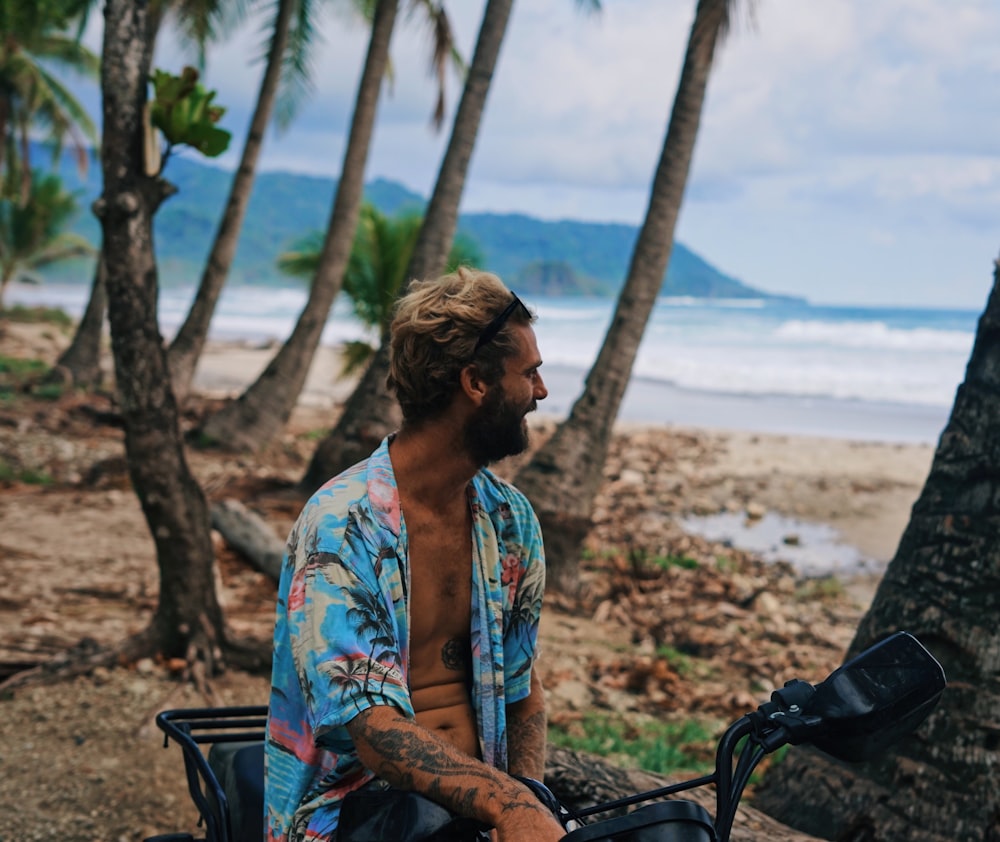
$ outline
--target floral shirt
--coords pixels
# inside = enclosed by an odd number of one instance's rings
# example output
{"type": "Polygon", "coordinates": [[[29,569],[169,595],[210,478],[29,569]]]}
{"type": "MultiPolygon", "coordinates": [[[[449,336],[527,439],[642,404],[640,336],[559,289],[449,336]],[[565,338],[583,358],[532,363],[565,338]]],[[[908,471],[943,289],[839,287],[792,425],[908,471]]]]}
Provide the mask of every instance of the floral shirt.
{"type": "MultiPolygon", "coordinates": [[[[345,726],[360,712],[375,705],[392,705],[411,718],[414,714],[408,689],[409,593],[408,541],[386,438],[372,456],[325,484],[307,503],[289,537],[278,592],[271,693],[266,743],[265,823],[268,842],[329,839],[335,832],[342,797],[371,780],[374,774],[361,764],[345,726]]],[[[528,696],[544,587],[544,561],[540,526],[525,496],[487,470],[479,471],[468,486],[473,536],[471,629],[472,665],[471,699],[476,715],[483,760],[496,768],[507,769],[505,706],[528,696]]]]}

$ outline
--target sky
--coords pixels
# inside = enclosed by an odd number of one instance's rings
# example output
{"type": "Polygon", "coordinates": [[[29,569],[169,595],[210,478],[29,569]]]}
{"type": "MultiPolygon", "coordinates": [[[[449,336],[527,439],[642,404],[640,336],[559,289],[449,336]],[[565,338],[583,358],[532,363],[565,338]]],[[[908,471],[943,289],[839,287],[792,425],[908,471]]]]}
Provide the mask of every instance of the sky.
{"type": "MultiPolygon", "coordinates": [[[[716,55],[676,238],[721,270],[760,290],[804,296],[812,302],[982,309],[992,284],[993,261],[1000,253],[1000,7],[994,0],[827,0],[823,3],[794,0],[742,0],[733,30],[716,55]]],[[[517,212],[542,218],[642,224],[696,4],[692,0],[604,0],[601,14],[583,14],[572,0],[516,0],[487,105],[463,198],[462,211],[517,212]]],[[[323,16],[313,66],[314,89],[288,131],[268,134],[260,167],[337,176],[367,40],[366,28],[341,12],[323,16]]],[[[425,196],[430,194],[450,126],[435,134],[429,120],[435,94],[428,61],[428,33],[420,18],[404,14],[396,27],[392,46],[393,78],[383,92],[366,178],[390,178],[425,196]]],[[[265,34],[253,20],[208,54],[205,82],[229,110],[223,122],[235,138],[221,165],[235,167],[259,81],[265,34]]],[[[461,54],[471,57],[484,2],[453,0],[447,3],[461,54]]],[[[169,36],[161,44],[155,65],[176,71],[186,61],[184,53],[169,36]]],[[[449,79],[449,120],[461,89],[454,74],[449,79]]]]}

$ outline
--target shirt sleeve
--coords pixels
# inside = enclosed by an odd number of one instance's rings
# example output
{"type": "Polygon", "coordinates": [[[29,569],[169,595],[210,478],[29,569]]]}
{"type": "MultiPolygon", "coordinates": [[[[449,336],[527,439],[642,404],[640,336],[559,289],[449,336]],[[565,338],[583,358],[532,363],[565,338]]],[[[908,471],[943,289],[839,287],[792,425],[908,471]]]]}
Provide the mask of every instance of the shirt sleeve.
{"type": "Polygon", "coordinates": [[[349,515],[337,553],[318,550],[315,540],[303,543],[314,548],[301,562],[295,574],[300,595],[289,615],[289,631],[295,663],[309,710],[310,721],[317,745],[334,749],[347,737],[343,726],[361,712],[376,705],[391,705],[412,716],[412,707],[401,663],[399,637],[395,617],[392,587],[387,586],[381,550],[376,537],[349,515]]]}

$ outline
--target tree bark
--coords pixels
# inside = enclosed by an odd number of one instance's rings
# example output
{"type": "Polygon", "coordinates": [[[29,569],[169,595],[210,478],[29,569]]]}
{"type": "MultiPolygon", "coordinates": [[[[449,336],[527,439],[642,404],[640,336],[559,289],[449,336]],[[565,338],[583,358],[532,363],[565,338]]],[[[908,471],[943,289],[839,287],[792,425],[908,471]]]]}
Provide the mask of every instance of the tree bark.
{"type": "Polygon", "coordinates": [[[588,529],[607,454],[611,431],[627,386],[642,337],[664,279],[673,243],[674,232],[688,177],[707,85],[718,40],[728,21],[728,0],[699,0],[682,71],[645,218],[635,246],[627,276],[601,350],[567,419],[515,478],[515,484],[530,498],[538,515],[546,541],[547,581],[554,590],[570,594],[578,584],[579,547],[588,529]]]}
{"type": "MultiPolygon", "coordinates": [[[[514,0],[489,0],[485,9],[473,57],[456,113],[449,141],[405,276],[406,280],[435,278],[444,270],[457,228],[460,201],[486,101],[514,0]]],[[[321,441],[301,482],[303,489],[314,488],[370,454],[376,445],[399,425],[402,416],[386,385],[389,363],[389,344],[383,342],[347,403],[334,429],[321,441]]],[[[400,292],[405,292],[406,281],[400,292]]]]}
{"type": "Polygon", "coordinates": [[[781,820],[827,839],[877,842],[906,839],[915,842],[943,842],[947,840],[1000,840],[1000,793],[995,780],[1000,762],[1000,731],[996,713],[1000,700],[1000,517],[1000,267],[995,264],[993,288],[980,322],[964,381],[958,388],[951,415],[939,441],[929,474],[895,554],[850,647],[850,656],[899,628],[913,632],[944,665],[949,684],[938,707],[919,730],[877,761],[849,767],[816,753],[792,755],[767,775],[759,799],[761,807],[781,820]]]}
{"type": "Polygon", "coordinates": [[[234,258],[254,183],[257,164],[278,91],[291,22],[296,5],[295,0],[279,0],[267,61],[238,169],[234,176],[227,204],[222,217],[194,300],[184,321],[170,345],[168,359],[174,392],[179,402],[183,403],[189,392],[198,361],[205,345],[214,311],[234,258]]]}
{"type": "MultiPolygon", "coordinates": [[[[598,757],[548,745],[546,755],[545,783],[563,804],[575,810],[579,810],[624,797],[661,788],[677,780],[639,770],[624,769],[613,765],[598,757]]],[[[732,842],[813,842],[815,838],[788,828],[747,805],[741,805],[737,811],[731,836],[732,842]]],[[[705,808],[714,818],[715,804],[715,788],[703,787],[677,794],[675,798],[693,801],[705,808]]],[[[587,823],[615,814],[609,813],[590,819],[587,823]]]]}
{"type": "Polygon", "coordinates": [[[99,255],[96,265],[90,294],[87,305],[70,346],[65,350],[56,363],[56,368],[66,372],[67,377],[74,386],[87,388],[99,386],[101,381],[100,352],[105,315],[107,308],[107,295],[103,260],[99,255]]]}
{"type": "Polygon", "coordinates": [[[132,0],[106,0],[101,79],[103,119],[102,161],[104,188],[97,207],[103,230],[102,258],[105,264],[109,314],[117,387],[125,430],[125,445],[130,477],[155,542],[160,577],[158,603],[150,626],[144,636],[150,647],[169,656],[191,656],[193,648],[208,657],[210,666],[224,637],[222,615],[214,587],[213,556],[206,499],[187,465],[157,317],[157,269],[154,256],[152,221],[157,207],[174,189],[159,177],[146,177],[143,165],[143,112],[149,75],[151,45],[147,33],[146,4],[132,0]]]}
{"type": "Polygon", "coordinates": [[[308,300],[289,338],[258,378],[237,400],[226,405],[204,424],[202,432],[213,442],[232,450],[254,450],[266,443],[287,423],[303,387],[333,303],[341,288],[354,237],[363,191],[364,171],[373,130],[379,95],[388,60],[390,39],[398,8],[398,0],[379,0],[373,22],[371,39],[359,88],[342,170],[316,276],[311,286],[308,300]]]}

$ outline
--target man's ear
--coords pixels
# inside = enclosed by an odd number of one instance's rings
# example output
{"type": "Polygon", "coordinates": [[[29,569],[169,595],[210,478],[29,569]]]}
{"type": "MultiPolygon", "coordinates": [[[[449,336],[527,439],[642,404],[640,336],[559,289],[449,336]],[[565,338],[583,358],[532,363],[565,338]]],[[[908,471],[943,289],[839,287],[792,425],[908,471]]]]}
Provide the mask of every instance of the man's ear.
{"type": "Polygon", "coordinates": [[[467,397],[471,401],[477,406],[481,404],[484,399],[489,388],[475,364],[473,363],[467,365],[461,370],[460,377],[460,384],[463,392],[467,397]]]}

